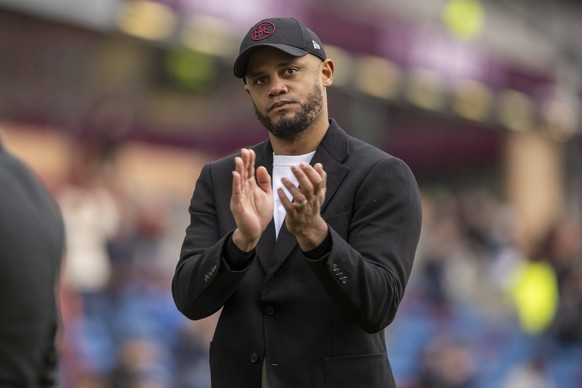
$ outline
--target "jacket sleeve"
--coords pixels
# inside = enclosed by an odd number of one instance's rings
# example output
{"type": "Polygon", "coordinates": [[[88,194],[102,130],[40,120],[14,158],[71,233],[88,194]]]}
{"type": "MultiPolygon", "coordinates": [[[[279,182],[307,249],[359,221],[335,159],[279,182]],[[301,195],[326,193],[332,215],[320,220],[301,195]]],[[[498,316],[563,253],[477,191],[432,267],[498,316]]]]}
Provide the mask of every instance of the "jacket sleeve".
{"type": "MultiPolygon", "coordinates": [[[[217,191],[213,186],[213,178],[210,165],[206,165],[202,170],[197,182],[189,207],[190,223],[186,229],[186,235],[181,250],[180,256],[172,282],[172,293],[177,309],[190,319],[200,319],[209,316],[218,311],[235,291],[245,275],[249,265],[232,269],[225,257],[227,243],[232,233],[221,233],[221,223],[227,223],[226,218],[230,219],[230,213],[219,214],[217,210],[217,191]]],[[[248,263],[253,261],[255,254],[249,257],[248,263]]],[[[229,212],[228,203],[225,210],[229,212]]]]}
{"type": "Polygon", "coordinates": [[[331,296],[360,327],[367,332],[372,333],[382,330],[392,322],[403,295],[412,267],[421,228],[421,207],[419,191],[415,179],[407,165],[395,158],[389,158],[375,165],[364,178],[355,193],[351,213],[346,219],[348,231],[342,236],[330,224],[331,247],[329,252],[314,260],[304,257],[323,286],[331,296]]]}

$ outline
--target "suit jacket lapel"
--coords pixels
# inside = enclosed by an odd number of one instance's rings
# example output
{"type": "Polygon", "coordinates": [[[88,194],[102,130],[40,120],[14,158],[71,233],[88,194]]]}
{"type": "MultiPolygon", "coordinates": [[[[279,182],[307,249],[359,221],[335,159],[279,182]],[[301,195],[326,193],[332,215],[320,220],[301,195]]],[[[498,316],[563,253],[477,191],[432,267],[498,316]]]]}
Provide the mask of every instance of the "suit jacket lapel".
{"type": "Polygon", "coordinates": [[[311,164],[321,163],[327,174],[326,195],[321,211],[323,216],[325,216],[325,209],[334,196],[350,169],[343,164],[343,163],[349,151],[346,135],[332,119],[330,128],[327,133],[312,160],[311,164]]]}

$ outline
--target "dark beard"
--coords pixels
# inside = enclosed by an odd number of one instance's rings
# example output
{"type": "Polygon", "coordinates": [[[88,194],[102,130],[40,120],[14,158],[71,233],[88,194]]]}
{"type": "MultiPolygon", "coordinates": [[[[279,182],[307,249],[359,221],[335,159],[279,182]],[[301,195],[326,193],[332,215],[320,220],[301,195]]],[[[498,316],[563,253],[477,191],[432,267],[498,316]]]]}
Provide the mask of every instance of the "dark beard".
{"type": "Polygon", "coordinates": [[[267,116],[260,113],[255,104],[255,112],[258,119],[267,129],[271,134],[280,139],[291,139],[296,137],[310,126],[320,114],[322,109],[322,90],[316,85],[305,103],[301,104],[299,111],[294,116],[290,117],[284,116],[278,122],[274,122],[267,116]]]}

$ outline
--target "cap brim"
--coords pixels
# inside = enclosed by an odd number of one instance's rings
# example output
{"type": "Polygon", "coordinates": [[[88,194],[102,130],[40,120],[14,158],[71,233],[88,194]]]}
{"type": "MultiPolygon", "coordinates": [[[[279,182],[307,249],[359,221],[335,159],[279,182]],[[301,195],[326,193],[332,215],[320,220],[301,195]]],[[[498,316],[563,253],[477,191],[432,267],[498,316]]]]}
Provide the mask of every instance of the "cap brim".
{"type": "Polygon", "coordinates": [[[264,43],[252,46],[240,53],[236,60],[234,64],[234,75],[238,78],[243,78],[246,74],[246,69],[248,61],[251,55],[257,50],[263,47],[273,47],[293,56],[299,57],[308,54],[308,51],[296,47],[283,44],[276,44],[264,43]]]}

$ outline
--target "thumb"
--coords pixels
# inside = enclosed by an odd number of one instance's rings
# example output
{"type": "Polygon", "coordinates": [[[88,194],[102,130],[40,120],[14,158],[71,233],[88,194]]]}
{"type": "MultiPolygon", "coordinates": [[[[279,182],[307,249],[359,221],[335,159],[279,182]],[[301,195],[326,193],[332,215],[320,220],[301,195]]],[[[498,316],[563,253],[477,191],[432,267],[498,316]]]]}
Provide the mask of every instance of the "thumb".
{"type": "Polygon", "coordinates": [[[271,178],[267,170],[264,166],[259,166],[256,171],[257,184],[263,191],[270,194],[272,191],[271,178]]]}

